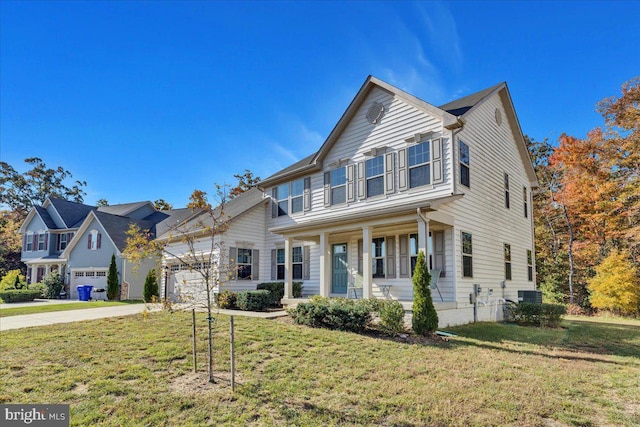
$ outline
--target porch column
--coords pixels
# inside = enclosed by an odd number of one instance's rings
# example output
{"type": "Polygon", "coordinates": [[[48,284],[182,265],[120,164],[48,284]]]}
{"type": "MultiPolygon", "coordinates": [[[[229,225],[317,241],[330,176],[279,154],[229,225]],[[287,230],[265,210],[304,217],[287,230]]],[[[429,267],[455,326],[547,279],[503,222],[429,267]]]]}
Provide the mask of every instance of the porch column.
{"type": "Polygon", "coordinates": [[[430,270],[429,261],[429,233],[429,220],[421,215],[418,220],[418,251],[424,251],[426,259],[427,267],[430,270]]]}
{"type": "Polygon", "coordinates": [[[362,294],[364,299],[372,297],[372,255],[371,253],[372,239],[370,227],[363,227],[363,247],[362,251],[363,261],[363,283],[362,294]]]}
{"type": "Polygon", "coordinates": [[[320,232],[320,257],[319,261],[320,265],[320,295],[323,297],[328,297],[330,292],[330,274],[329,267],[331,264],[331,259],[330,246],[328,240],[328,234],[325,232],[320,232]]]}
{"type": "Polygon", "coordinates": [[[292,267],[292,245],[293,239],[290,237],[285,237],[285,262],[284,266],[285,270],[284,298],[289,299],[293,298],[292,291],[293,274],[292,267]]]}

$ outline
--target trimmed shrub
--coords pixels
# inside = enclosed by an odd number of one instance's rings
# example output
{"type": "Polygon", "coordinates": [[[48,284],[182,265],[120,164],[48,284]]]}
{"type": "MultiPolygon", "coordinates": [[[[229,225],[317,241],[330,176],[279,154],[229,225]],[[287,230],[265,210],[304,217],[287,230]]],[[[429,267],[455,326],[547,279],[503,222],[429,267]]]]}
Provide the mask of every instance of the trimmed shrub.
{"type": "Polygon", "coordinates": [[[145,302],[151,302],[159,297],[158,283],[156,277],[155,269],[151,269],[148,273],[145,280],[143,293],[143,297],[145,302]]]}
{"type": "Polygon", "coordinates": [[[4,276],[0,282],[0,290],[9,289],[23,289],[26,285],[26,281],[20,270],[16,269],[15,270],[11,270],[4,276]]]}
{"type": "Polygon", "coordinates": [[[41,290],[10,289],[0,291],[0,297],[5,303],[9,303],[22,302],[32,301],[37,298],[41,295],[41,290]]]}
{"type": "MultiPolygon", "coordinates": [[[[111,260],[108,272],[107,281],[107,298],[110,300],[114,300],[118,299],[119,293],[119,284],[117,268],[116,263],[115,254],[112,254],[111,260]]],[[[146,290],[146,280],[145,282],[145,292],[146,290]]],[[[146,297],[144,301],[147,301],[146,297]]]]}
{"type": "Polygon", "coordinates": [[[419,335],[425,335],[436,330],[438,326],[438,316],[432,301],[430,286],[431,277],[427,268],[426,260],[424,252],[420,251],[417,260],[415,270],[413,276],[413,286],[414,296],[413,307],[412,327],[415,333],[419,335]]]}
{"type": "Polygon", "coordinates": [[[39,291],[40,295],[35,298],[43,298],[45,297],[46,289],[45,285],[42,283],[35,283],[37,284],[32,284],[28,286],[28,290],[39,291]]]}
{"type": "Polygon", "coordinates": [[[219,308],[224,309],[237,309],[237,294],[233,292],[227,289],[220,293],[216,295],[216,302],[219,308]]]}
{"type": "Polygon", "coordinates": [[[242,291],[237,294],[237,305],[241,310],[246,311],[265,311],[269,307],[269,303],[271,299],[271,293],[267,290],[257,290],[253,291],[242,291]]]}
{"type": "Polygon", "coordinates": [[[355,332],[363,332],[370,325],[372,318],[370,307],[370,303],[365,300],[352,300],[344,298],[328,298],[315,296],[307,303],[300,303],[293,309],[289,310],[289,315],[293,318],[296,323],[313,327],[318,327],[355,332]]]}
{"type": "Polygon", "coordinates": [[[64,283],[61,275],[57,272],[49,272],[43,279],[42,283],[45,287],[44,296],[46,298],[53,299],[57,298],[60,294],[64,287],[64,283]]]}
{"type": "Polygon", "coordinates": [[[404,320],[405,312],[401,303],[393,300],[381,300],[378,305],[379,321],[379,328],[384,332],[391,335],[396,335],[405,332],[405,325],[404,320]]]}
{"type": "Polygon", "coordinates": [[[566,307],[558,304],[539,304],[522,302],[517,305],[515,312],[515,318],[518,323],[524,325],[532,325],[550,327],[558,327],[562,319],[562,315],[566,314],[566,307]]]}
{"type": "MultiPolygon", "coordinates": [[[[284,282],[265,282],[257,285],[257,290],[267,290],[271,293],[269,305],[273,307],[281,307],[281,301],[284,296],[284,282]]],[[[293,282],[293,286],[292,293],[294,298],[302,298],[302,282],[293,282]]]]}

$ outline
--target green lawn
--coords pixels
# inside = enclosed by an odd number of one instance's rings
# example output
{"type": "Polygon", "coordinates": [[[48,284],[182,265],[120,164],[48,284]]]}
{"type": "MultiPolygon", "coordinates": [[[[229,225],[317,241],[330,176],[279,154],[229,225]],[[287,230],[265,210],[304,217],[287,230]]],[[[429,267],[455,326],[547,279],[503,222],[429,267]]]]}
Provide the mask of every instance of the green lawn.
{"type": "Polygon", "coordinates": [[[0,318],[4,317],[28,314],[44,313],[48,312],[73,310],[121,305],[125,305],[142,303],[144,301],[93,301],[72,303],[50,304],[45,304],[34,302],[33,306],[12,307],[0,309],[0,318]]]}
{"type": "MultiPolygon", "coordinates": [[[[236,364],[239,384],[234,395],[226,382],[210,387],[191,374],[190,314],[161,312],[117,318],[2,332],[0,336],[0,403],[70,403],[72,425],[151,425],[155,426],[246,425],[265,426],[278,425],[328,426],[334,425],[449,426],[640,426],[640,321],[600,322],[585,318],[573,318],[554,330],[485,323],[452,328],[460,336],[447,343],[419,345],[355,334],[307,328],[282,321],[236,317],[236,364]]],[[[219,316],[215,326],[216,370],[228,379],[229,322],[227,316],[219,316]]],[[[203,315],[199,316],[199,369],[204,372],[206,335],[203,315]]]]}

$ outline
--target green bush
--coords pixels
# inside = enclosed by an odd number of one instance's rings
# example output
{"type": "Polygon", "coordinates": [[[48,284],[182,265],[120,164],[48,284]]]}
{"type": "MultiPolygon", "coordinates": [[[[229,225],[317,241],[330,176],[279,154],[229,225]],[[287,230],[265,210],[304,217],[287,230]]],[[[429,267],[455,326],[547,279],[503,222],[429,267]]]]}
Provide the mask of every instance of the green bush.
{"type": "Polygon", "coordinates": [[[151,302],[159,297],[158,283],[156,277],[155,269],[151,269],[148,273],[145,280],[143,294],[143,298],[145,302],[151,302]]]}
{"type": "Polygon", "coordinates": [[[61,275],[57,272],[49,272],[44,278],[42,282],[45,288],[44,295],[45,298],[53,299],[57,298],[60,294],[64,287],[64,283],[61,275]]]}
{"type": "Polygon", "coordinates": [[[522,302],[516,306],[514,315],[517,322],[524,325],[532,325],[548,327],[555,327],[559,326],[563,315],[566,314],[566,307],[558,304],[539,304],[522,302]]]}
{"type": "Polygon", "coordinates": [[[413,284],[414,298],[413,304],[412,327],[415,333],[419,335],[426,335],[430,332],[434,332],[438,326],[438,316],[432,301],[430,286],[431,277],[427,268],[424,251],[419,252],[412,280],[413,284]]]}
{"type": "Polygon", "coordinates": [[[289,310],[289,315],[293,318],[296,323],[313,327],[318,327],[355,332],[362,332],[370,325],[372,318],[370,307],[370,303],[366,300],[353,300],[342,298],[328,298],[315,296],[307,303],[300,303],[293,309],[289,310]]]}
{"type": "Polygon", "coordinates": [[[241,310],[246,311],[265,311],[269,307],[269,303],[271,299],[271,293],[267,290],[257,290],[253,291],[242,291],[237,294],[237,305],[241,310]]]}
{"type": "Polygon", "coordinates": [[[44,284],[42,283],[35,283],[37,284],[32,284],[28,286],[28,289],[31,290],[36,291],[36,290],[40,292],[40,294],[37,298],[44,298],[46,293],[46,288],[44,284]]]}
{"type": "MultiPolygon", "coordinates": [[[[114,300],[118,299],[120,288],[116,263],[115,254],[112,254],[107,279],[107,298],[110,300],[114,300]]],[[[148,301],[146,297],[144,301],[148,301]]],[[[145,289],[146,287],[146,280],[145,282],[145,289]]]]}
{"type": "Polygon", "coordinates": [[[37,298],[41,295],[41,290],[8,289],[6,290],[0,291],[0,297],[5,303],[9,303],[22,302],[32,301],[37,298]]]}
{"type": "Polygon", "coordinates": [[[216,295],[216,302],[219,308],[224,309],[237,309],[237,294],[233,292],[227,289],[220,293],[216,295]]]}
{"type": "Polygon", "coordinates": [[[26,281],[20,270],[16,269],[14,270],[10,270],[0,281],[0,290],[11,289],[23,289],[26,285],[26,281]]]}
{"type": "MultiPolygon", "coordinates": [[[[257,290],[267,290],[271,293],[269,305],[273,307],[281,307],[281,301],[284,296],[284,282],[265,282],[257,285],[257,290]]],[[[294,298],[302,298],[302,282],[293,282],[292,294],[294,298]]]]}
{"type": "Polygon", "coordinates": [[[384,332],[391,335],[396,335],[405,332],[405,326],[404,319],[405,313],[404,308],[400,302],[392,300],[380,300],[378,305],[379,321],[379,328],[384,332]]]}

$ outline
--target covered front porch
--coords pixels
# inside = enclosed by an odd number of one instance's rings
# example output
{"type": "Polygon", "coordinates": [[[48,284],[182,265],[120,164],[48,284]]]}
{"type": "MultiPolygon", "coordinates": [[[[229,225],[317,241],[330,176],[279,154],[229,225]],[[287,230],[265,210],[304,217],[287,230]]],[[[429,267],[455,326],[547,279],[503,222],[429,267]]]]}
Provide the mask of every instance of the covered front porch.
{"type": "MultiPolygon", "coordinates": [[[[59,272],[63,279],[65,278],[66,263],[66,259],[62,259],[55,256],[48,257],[43,257],[35,259],[26,260],[25,263],[27,266],[27,284],[41,283],[44,277],[51,272],[59,272]]],[[[64,284],[68,284],[66,280],[64,284]]]]}
{"type": "Polygon", "coordinates": [[[317,278],[311,292],[303,290],[304,296],[317,295],[328,297],[371,298],[384,298],[398,300],[411,309],[413,298],[413,285],[411,279],[419,251],[425,252],[432,277],[432,295],[434,303],[448,309],[456,300],[454,265],[454,247],[453,218],[443,213],[428,209],[417,209],[412,212],[362,220],[343,221],[338,224],[327,224],[322,227],[300,227],[287,231],[278,231],[285,237],[285,286],[284,305],[296,304],[296,300],[292,298],[292,263],[291,251],[294,245],[294,241],[312,245],[311,258],[311,267],[317,278]]]}

